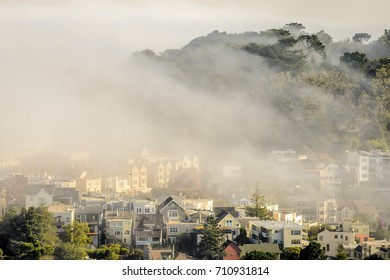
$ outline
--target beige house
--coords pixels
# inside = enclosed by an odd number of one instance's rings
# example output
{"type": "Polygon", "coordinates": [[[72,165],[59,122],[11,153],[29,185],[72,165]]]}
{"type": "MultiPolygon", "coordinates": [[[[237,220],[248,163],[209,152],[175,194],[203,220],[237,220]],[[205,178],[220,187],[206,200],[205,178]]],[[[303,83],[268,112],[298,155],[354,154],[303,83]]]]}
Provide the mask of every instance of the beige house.
{"type": "Polygon", "coordinates": [[[202,225],[197,223],[191,222],[170,221],[166,223],[166,240],[170,241],[171,243],[175,243],[180,235],[187,233],[192,232],[194,228],[198,227],[202,227],[202,225]]]}
{"type": "Polygon", "coordinates": [[[106,218],[105,216],[106,226],[106,242],[111,243],[119,242],[125,245],[131,245],[132,231],[132,214],[128,212],[115,211],[110,213],[106,212],[106,218]]]}
{"type": "Polygon", "coordinates": [[[261,243],[280,244],[283,248],[296,247],[302,247],[302,232],[303,226],[299,225],[299,224],[288,221],[249,221],[249,236],[250,240],[254,243],[261,243]]]}
{"type": "Polygon", "coordinates": [[[228,239],[233,241],[238,236],[240,232],[241,224],[238,219],[239,218],[236,218],[230,213],[226,211],[222,211],[222,212],[217,215],[219,216],[216,216],[216,222],[226,237],[228,239]]]}
{"type": "Polygon", "coordinates": [[[325,230],[319,233],[318,232],[317,242],[321,244],[321,248],[323,248],[326,256],[335,257],[338,253],[338,249],[341,244],[345,250],[350,253],[356,246],[355,237],[355,233],[352,231],[331,231],[325,230]]]}

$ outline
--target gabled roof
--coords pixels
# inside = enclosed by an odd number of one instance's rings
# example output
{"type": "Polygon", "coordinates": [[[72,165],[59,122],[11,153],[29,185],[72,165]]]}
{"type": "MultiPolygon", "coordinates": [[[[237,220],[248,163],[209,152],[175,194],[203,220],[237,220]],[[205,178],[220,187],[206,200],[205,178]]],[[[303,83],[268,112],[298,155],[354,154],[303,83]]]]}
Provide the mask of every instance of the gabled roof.
{"type": "Polygon", "coordinates": [[[230,213],[226,211],[221,211],[223,212],[220,212],[216,218],[216,223],[220,223],[223,219],[230,215],[233,219],[235,217],[230,213]]]}
{"type": "Polygon", "coordinates": [[[162,202],[159,206],[159,211],[161,211],[167,206],[173,202],[174,202],[181,208],[185,211],[186,210],[182,207],[181,203],[179,203],[177,199],[176,199],[172,196],[170,196],[162,202]]]}
{"type": "Polygon", "coordinates": [[[236,252],[240,254],[241,252],[241,248],[240,250],[239,246],[236,245],[235,242],[231,241],[232,240],[228,240],[224,243],[223,248],[224,246],[224,250],[228,247],[229,247],[233,248],[236,252]]]}
{"type": "Polygon", "coordinates": [[[44,190],[47,194],[52,195],[54,187],[54,185],[29,185],[26,190],[26,195],[34,195],[38,194],[41,190],[44,190]]]}

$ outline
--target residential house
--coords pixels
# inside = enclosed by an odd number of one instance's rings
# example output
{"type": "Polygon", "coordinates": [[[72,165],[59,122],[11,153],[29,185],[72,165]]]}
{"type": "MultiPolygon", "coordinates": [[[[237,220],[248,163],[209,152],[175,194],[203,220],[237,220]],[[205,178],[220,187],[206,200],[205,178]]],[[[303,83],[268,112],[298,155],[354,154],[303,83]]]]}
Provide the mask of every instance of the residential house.
{"type": "Polygon", "coordinates": [[[204,210],[213,211],[213,200],[207,199],[203,199],[197,198],[199,199],[181,199],[181,201],[180,201],[182,205],[185,209],[186,211],[191,210],[204,210]]]}
{"type": "Polygon", "coordinates": [[[192,232],[194,228],[201,226],[199,223],[193,222],[172,221],[170,221],[165,224],[165,229],[166,233],[165,240],[169,241],[170,243],[174,243],[178,242],[178,240],[179,236],[192,232]]]}
{"type": "Polygon", "coordinates": [[[53,190],[53,200],[54,202],[58,202],[66,205],[70,205],[76,207],[80,205],[81,200],[81,196],[80,191],[74,188],[70,187],[55,187],[53,190]]]}
{"type": "Polygon", "coordinates": [[[239,235],[241,226],[239,220],[230,213],[226,211],[222,212],[216,216],[216,223],[217,223],[220,230],[221,230],[228,240],[235,240],[238,235],[239,235]]]}
{"type": "Polygon", "coordinates": [[[355,152],[347,152],[347,160],[346,169],[348,181],[349,186],[353,188],[357,188],[361,186],[361,184],[365,183],[369,181],[369,155],[367,154],[362,154],[355,152]]]}
{"type": "Polygon", "coordinates": [[[302,247],[302,232],[303,226],[289,221],[285,222],[277,221],[250,221],[249,236],[251,242],[256,243],[263,243],[278,244],[284,248],[295,247],[302,247]]]}
{"type": "Polygon", "coordinates": [[[291,208],[281,208],[276,211],[274,211],[272,212],[272,216],[275,221],[289,221],[294,222],[298,224],[302,225],[302,216],[298,216],[296,210],[291,208]]]}
{"type": "Polygon", "coordinates": [[[330,163],[321,168],[319,172],[321,188],[327,190],[335,190],[339,191],[341,186],[341,172],[338,165],[334,163],[330,163]]]}
{"type": "Polygon", "coordinates": [[[158,206],[158,202],[153,200],[139,200],[137,199],[132,202],[133,207],[133,211],[138,215],[143,214],[149,214],[153,215],[157,214],[158,206]]]}
{"type": "Polygon", "coordinates": [[[325,252],[325,255],[332,257],[337,257],[339,247],[341,244],[351,257],[356,246],[355,237],[355,233],[352,231],[333,231],[325,230],[317,234],[317,242],[321,244],[321,248],[323,248],[325,252]]]}
{"type": "Polygon", "coordinates": [[[93,237],[93,242],[92,240],[93,245],[97,247],[102,244],[104,243],[103,234],[103,216],[104,210],[102,206],[84,206],[80,208],[76,208],[76,221],[80,222],[81,223],[87,223],[90,229],[90,233],[93,237]]]}
{"type": "Polygon", "coordinates": [[[103,183],[101,178],[96,178],[98,179],[86,179],[86,191],[84,192],[91,193],[101,193],[102,191],[102,189],[103,183]]]}
{"type": "Polygon", "coordinates": [[[370,256],[370,255],[377,254],[382,255],[387,252],[382,251],[382,252],[379,250],[384,249],[390,249],[390,242],[387,240],[369,240],[371,241],[364,242],[362,245],[362,259],[363,259],[370,256]]]}
{"type": "Polygon", "coordinates": [[[224,251],[223,260],[239,260],[241,251],[237,245],[232,241],[231,240],[227,240],[224,244],[224,251]]]}
{"type": "Polygon", "coordinates": [[[184,208],[179,201],[181,201],[177,198],[172,197],[174,196],[170,196],[162,202],[158,207],[158,211],[159,213],[162,217],[163,222],[166,223],[170,221],[184,221],[186,218],[186,213],[184,208]]]}
{"type": "Polygon", "coordinates": [[[162,216],[156,213],[157,214],[134,214],[134,226],[133,230],[134,234],[133,240],[135,245],[139,247],[147,246],[155,244],[160,244],[163,240],[163,230],[164,224],[162,220],[162,216]]]}
{"type": "Polygon", "coordinates": [[[355,211],[347,206],[340,206],[342,207],[338,207],[337,212],[337,221],[340,222],[345,220],[350,221],[354,220],[355,216],[355,211]]]}
{"type": "Polygon", "coordinates": [[[304,199],[297,199],[296,204],[297,216],[302,216],[302,222],[305,223],[309,223],[316,222],[318,219],[318,206],[317,201],[318,200],[302,198],[304,199]]]}
{"type": "Polygon", "coordinates": [[[106,244],[119,243],[126,246],[130,246],[132,241],[132,226],[133,216],[131,212],[122,211],[116,210],[118,211],[106,211],[104,219],[105,231],[104,229],[105,235],[105,240],[106,244]]]}
{"type": "Polygon", "coordinates": [[[56,223],[57,229],[58,232],[62,232],[64,229],[64,227],[70,225],[74,223],[76,219],[75,212],[75,208],[72,207],[68,205],[51,205],[48,207],[48,211],[52,213],[54,217],[56,223]]]}
{"type": "Polygon", "coordinates": [[[318,208],[317,221],[322,224],[325,223],[332,223],[336,222],[337,218],[337,207],[336,200],[332,199],[326,199],[328,200],[320,201],[318,204],[318,208]]]}
{"type": "Polygon", "coordinates": [[[25,203],[25,208],[27,209],[31,207],[45,206],[49,205],[53,203],[53,194],[52,196],[54,186],[52,185],[32,185],[27,188],[25,203]]]}

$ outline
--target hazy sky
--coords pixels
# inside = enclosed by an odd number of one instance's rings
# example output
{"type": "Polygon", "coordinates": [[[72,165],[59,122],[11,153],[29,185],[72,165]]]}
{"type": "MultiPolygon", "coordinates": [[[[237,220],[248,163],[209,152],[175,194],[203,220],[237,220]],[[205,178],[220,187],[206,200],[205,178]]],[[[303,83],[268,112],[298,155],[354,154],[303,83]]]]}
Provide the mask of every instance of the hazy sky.
{"type": "Polygon", "coordinates": [[[340,39],[353,36],[356,32],[369,32],[376,38],[383,33],[383,29],[388,27],[388,12],[390,8],[390,1],[384,0],[366,0],[344,1],[330,0],[326,1],[316,0],[301,0],[297,1],[285,0],[266,1],[256,0],[174,0],[162,1],[140,0],[80,0],[76,1],[68,0],[0,0],[0,20],[2,33],[15,32],[22,36],[26,33],[37,32],[62,39],[82,40],[84,38],[92,45],[95,39],[103,37],[107,38],[107,44],[115,44],[119,47],[132,50],[148,48],[162,51],[168,48],[179,48],[195,37],[207,34],[214,30],[225,31],[229,33],[248,31],[256,31],[278,27],[290,22],[302,22],[310,33],[325,29],[336,39],[340,39]],[[77,30],[78,38],[68,37],[77,30]]]}
{"type": "MultiPolygon", "coordinates": [[[[156,121],[149,113],[151,109],[136,107],[134,101],[140,91],[160,92],[162,87],[168,92],[175,88],[178,94],[171,98],[180,98],[180,94],[187,90],[184,85],[173,85],[169,79],[163,78],[155,86],[144,76],[137,73],[133,75],[121,70],[133,52],[149,48],[159,52],[169,49],[181,48],[195,38],[206,35],[215,30],[235,33],[281,27],[286,23],[299,22],[305,25],[308,32],[316,32],[324,28],[335,40],[351,37],[358,32],[369,32],[374,40],[388,27],[389,0],[321,1],[308,0],[302,1],[217,0],[211,1],[170,0],[166,1],[134,0],[0,0],[0,129],[5,139],[16,128],[21,130],[32,125],[55,127],[64,141],[85,143],[90,139],[98,139],[105,143],[109,138],[127,144],[129,137],[150,138],[156,128],[152,123],[156,121]],[[130,76],[135,77],[132,84],[124,85],[130,76]],[[137,81],[144,78],[148,87],[137,81]]],[[[179,104],[184,104],[187,100],[183,99],[179,104]]]]}

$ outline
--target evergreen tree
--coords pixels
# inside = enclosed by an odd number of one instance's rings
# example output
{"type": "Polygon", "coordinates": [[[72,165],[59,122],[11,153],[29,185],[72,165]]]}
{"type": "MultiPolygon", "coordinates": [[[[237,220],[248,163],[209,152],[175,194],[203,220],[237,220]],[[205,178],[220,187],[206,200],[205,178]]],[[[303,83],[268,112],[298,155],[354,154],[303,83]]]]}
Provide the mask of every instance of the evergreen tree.
{"type": "Polygon", "coordinates": [[[200,259],[215,260],[222,259],[223,255],[223,239],[222,232],[219,228],[214,216],[208,216],[205,221],[203,232],[202,231],[203,235],[200,242],[198,249],[198,256],[200,259]]]}
{"type": "Polygon", "coordinates": [[[271,220],[271,218],[269,214],[268,215],[268,210],[265,205],[265,203],[264,196],[260,195],[259,191],[257,188],[256,191],[252,196],[251,199],[251,205],[250,205],[245,208],[245,212],[247,216],[252,217],[257,217],[261,219],[259,220],[271,220]]]}

